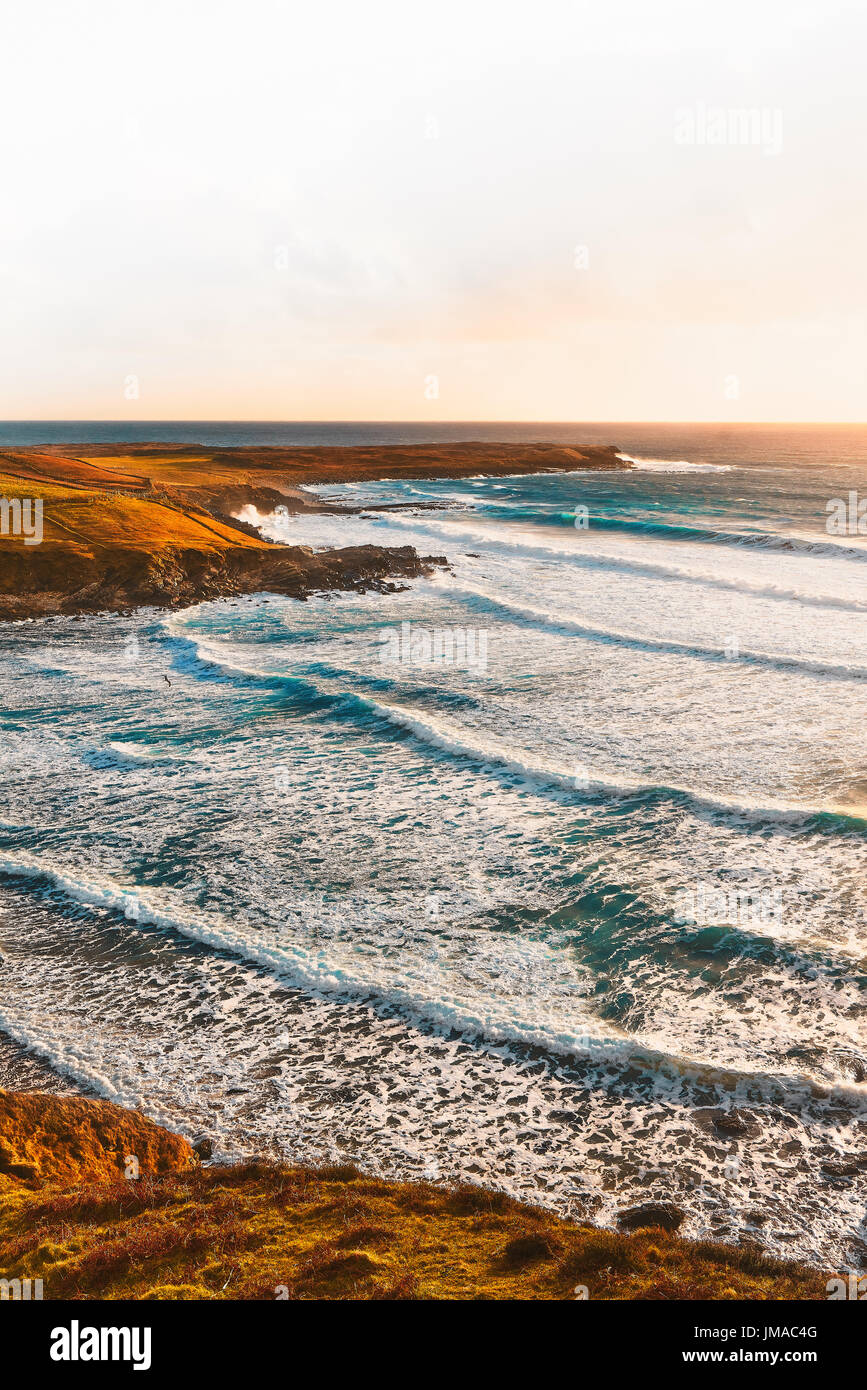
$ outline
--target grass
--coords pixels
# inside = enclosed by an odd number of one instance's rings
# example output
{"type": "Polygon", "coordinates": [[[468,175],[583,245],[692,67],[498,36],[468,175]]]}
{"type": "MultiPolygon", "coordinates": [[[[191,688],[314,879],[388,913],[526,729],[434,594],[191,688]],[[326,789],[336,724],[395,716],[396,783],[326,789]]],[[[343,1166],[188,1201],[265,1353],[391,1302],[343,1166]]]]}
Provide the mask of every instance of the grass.
{"type": "Polygon", "coordinates": [[[450,1189],[429,1184],[392,1182],[364,1175],[348,1163],[315,1169],[257,1162],[204,1168],[187,1142],[138,1114],[95,1099],[0,1091],[0,1278],[41,1278],[48,1299],[398,1300],[601,1299],[609,1300],[824,1299],[827,1276],[812,1269],[767,1258],[757,1248],[690,1242],[657,1228],[621,1233],[567,1221],[491,1190],[469,1185],[450,1189]],[[137,1157],[139,1179],[126,1179],[131,1154],[137,1157]]]}
{"type": "Polygon", "coordinates": [[[124,609],[144,603],[181,603],[236,590],[236,575],[273,561],[272,546],[165,492],[155,493],[138,483],[135,492],[111,487],[28,478],[0,470],[0,497],[42,499],[42,541],[33,545],[12,532],[0,536],[0,620],[54,613],[124,609]]]}
{"type": "MultiPolygon", "coordinates": [[[[119,547],[142,550],[149,553],[168,548],[223,552],[227,547],[265,548],[264,544],[211,517],[183,509],[168,498],[131,496],[119,491],[71,486],[25,479],[0,472],[0,495],[9,498],[42,497],[44,504],[44,545],[76,545],[87,550],[119,547]]],[[[6,549],[23,546],[23,542],[11,535],[3,539],[6,549]]]]}
{"type": "Polygon", "coordinates": [[[430,1185],[392,1183],[344,1171],[244,1165],[232,1168],[197,1168],[185,1173],[79,1186],[67,1191],[8,1191],[0,1207],[0,1277],[42,1277],[47,1298],[84,1299],[525,1299],[573,1299],[586,1293],[593,1300],[824,1299],[826,1276],[805,1268],[768,1259],[754,1249],[685,1241],[658,1229],[622,1234],[560,1220],[546,1212],[472,1188],[449,1190],[430,1185]]]}

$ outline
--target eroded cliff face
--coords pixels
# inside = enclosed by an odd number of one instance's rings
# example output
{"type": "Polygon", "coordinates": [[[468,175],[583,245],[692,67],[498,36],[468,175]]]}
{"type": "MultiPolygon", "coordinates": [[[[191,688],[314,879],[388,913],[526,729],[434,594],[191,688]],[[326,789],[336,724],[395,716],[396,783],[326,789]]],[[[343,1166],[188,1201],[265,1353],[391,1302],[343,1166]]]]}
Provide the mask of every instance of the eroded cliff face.
{"type": "Polygon", "coordinates": [[[104,546],[97,552],[46,545],[28,553],[0,544],[0,620],[104,611],[124,611],[138,606],[181,607],[208,599],[266,591],[303,599],[314,592],[333,589],[387,591],[390,582],[430,573],[434,565],[446,563],[441,557],[420,557],[411,546],[391,549],[372,546],[351,547],[314,554],[309,548],[244,544],[241,532],[237,541],[220,546],[104,546]]]}

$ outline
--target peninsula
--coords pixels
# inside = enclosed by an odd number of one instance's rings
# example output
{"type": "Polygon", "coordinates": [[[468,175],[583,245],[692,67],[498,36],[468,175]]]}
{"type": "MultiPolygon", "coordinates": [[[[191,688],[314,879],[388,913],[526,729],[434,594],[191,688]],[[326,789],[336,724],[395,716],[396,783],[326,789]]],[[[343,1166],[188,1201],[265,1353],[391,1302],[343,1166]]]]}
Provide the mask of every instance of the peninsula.
{"type": "Polygon", "coordinates": [[[0,620],[128,609],[138,606],[179,607],[207,599],[266,590],[299,598],[328,589],[363,591],[430,572],[444,557],[421,556],[411,547],[358,546],[314,552],[308,547],[275,545],[235,516],[248,503],[264,514],[281,505],[291,511],[351,511],[322,501],[301,486],[361,481],[629,468],[614,446],[467,443],[378,447],[265,448],[249,447],[214,449],[157,442],[136,444],[83,444],[0,450],[0,506],[4,502],[0,540],[0,620]],[[21,513],[31,521],[21,528],[21,513]]]}

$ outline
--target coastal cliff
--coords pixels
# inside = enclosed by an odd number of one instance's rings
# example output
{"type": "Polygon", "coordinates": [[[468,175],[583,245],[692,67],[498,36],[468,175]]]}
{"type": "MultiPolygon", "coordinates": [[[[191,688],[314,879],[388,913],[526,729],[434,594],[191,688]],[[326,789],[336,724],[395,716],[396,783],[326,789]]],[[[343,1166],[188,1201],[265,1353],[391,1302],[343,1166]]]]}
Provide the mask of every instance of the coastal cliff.
{"type": "Polygon", "coordinates": [[[351,547],[320,552],[271,544],[233,515],[249,504],[266,513],[279,504],[291,511],[347,511],[321,502],[299,485],[391,478],[414,478],[628,467],[612,447],[579,449],[547,444],[471,444],[374,448],[246,448],[211,450],[165,444],[124,445],[79,445],[0,451],[0,495],[11,509],[25,507],[36,531],[34,511],[38,503],[39,535],[25,535],[14,524],[14,511],[5,516],[0,542],[0,620],[127,609],[138,606],[178,607],[223,596],[266,591],[302,598],[316,591],[382,589],[389,579],[419,577],[445,561],[441,557],[419,556],[413,548],[351,547]]]}
{"type": "Polygon", "coordinates": [[[685,1241],[653,1222],[665,1215],[647,1210],[637,1230],[614,1232],[568,1221],[483,1188],[392,1182],[365,1175],[350,1165],[313,1169],[253,1162],[231,1166],[205,1166],[188,1142],[144,1118],[104,1101],[0,1091],[0,1279],[42,1279],[45,1299],[291,1300],[522,1299],[823,1299],[827,1276],[801,1266],[768,1259],[758,1249],[685,1241]]]}

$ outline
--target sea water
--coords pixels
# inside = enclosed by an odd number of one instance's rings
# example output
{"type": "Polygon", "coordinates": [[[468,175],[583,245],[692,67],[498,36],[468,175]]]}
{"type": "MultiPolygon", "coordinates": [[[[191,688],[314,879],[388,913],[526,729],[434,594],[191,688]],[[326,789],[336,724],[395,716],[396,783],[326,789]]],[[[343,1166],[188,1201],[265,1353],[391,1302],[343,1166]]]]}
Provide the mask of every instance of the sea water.
{"type": "Polygon", "coordinates": [[[208,426],[138,426],[139,436],[210,442],[398,442],[398,438],[538,438],[617,443],[634,464],[628,471],[354,484],[322,490],[355,514],[246,515],[277,543],[412,545],[449,563],[395,594],[260,595],[165,612],[34,621],[0,627],[3,773],[0,817],[0,1084],[70,1085],[141,1109],[191,1137],[210,1135],[221,1157],[268,1153],[307,1163],[346,1158],[386,1175],[481,1182],[600,1223],[651,1197],[687,1211],[686,1233],[727,1239],[756,1234],[770,1249],[829,1265],[860,1257],[867,1108],[867,751],[867,538],[827,531],[828,501],[867,488],[867,430],[651,427],[208,426]]]}

